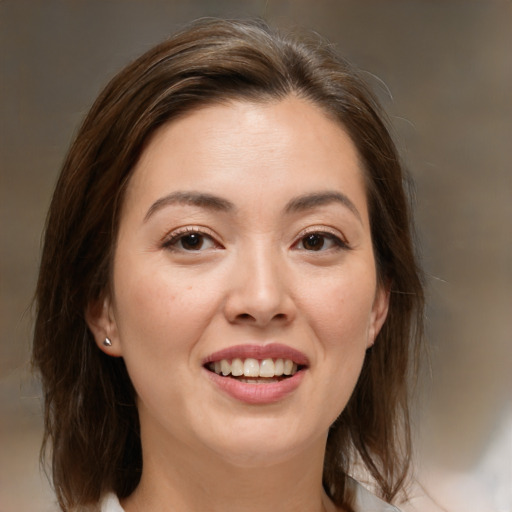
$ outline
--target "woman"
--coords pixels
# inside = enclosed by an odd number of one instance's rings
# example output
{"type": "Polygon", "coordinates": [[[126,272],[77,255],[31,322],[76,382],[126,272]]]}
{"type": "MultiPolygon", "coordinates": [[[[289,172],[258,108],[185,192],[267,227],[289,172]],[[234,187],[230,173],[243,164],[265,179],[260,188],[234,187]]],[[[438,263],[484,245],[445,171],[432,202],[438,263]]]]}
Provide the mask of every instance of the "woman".
{"type": "Polygon", "coordinates": [[[104,511],[227,510],[397,510],[364,490],[349,476],[367,471],[383,501],[394,501],[404,486],[409,467],[410,447],[406,379],[421,336],[423,292],[412,246],[402,170],[378,106],[357,73],[322,41],[280,36],[260,22],[201,20],[145,54],[115,77],[96,101],[71,147],[56,188],[48,218],[37,293],[34,361],[42,376],[46,407],[44,447],[51,447],[53,480],[61,510],[98,509],[104,511]]]}

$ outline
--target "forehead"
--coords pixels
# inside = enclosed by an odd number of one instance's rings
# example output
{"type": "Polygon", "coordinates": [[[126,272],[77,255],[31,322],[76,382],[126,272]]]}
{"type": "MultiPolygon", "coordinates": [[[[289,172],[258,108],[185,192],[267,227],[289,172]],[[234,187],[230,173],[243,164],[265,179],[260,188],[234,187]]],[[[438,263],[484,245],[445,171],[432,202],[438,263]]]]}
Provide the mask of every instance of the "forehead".
{"type": "Polygon", "coordinates": [[[268,200],[272,192],[285,192],[289,195],[299,195],[307,191],[334,189],[350,195],[365,210],[364,174],[356,148],[340,123],[331,119],[320,108],[305,100],[295,97],[289,97],[284,100],[260,103],[237,101],[207,106],[191,112],[159,129],[150,141],[135,168],[128,187],[125,203],[147,203],[155,200],[157,196],[177,190],[199,190],[221,195],[229,195],[242,200],[250,191],[250,196],[268,200]]]}

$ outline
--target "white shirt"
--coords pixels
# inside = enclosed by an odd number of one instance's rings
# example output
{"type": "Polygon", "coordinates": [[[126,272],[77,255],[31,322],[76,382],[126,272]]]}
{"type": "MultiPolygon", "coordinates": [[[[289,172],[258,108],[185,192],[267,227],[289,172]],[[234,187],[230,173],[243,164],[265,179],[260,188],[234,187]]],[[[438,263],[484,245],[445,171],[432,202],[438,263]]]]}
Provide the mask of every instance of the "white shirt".
{"type": "MultiPolygon", "coordinates": [[[[355,512],[400,512],[398,508],[388,504],[381,500],[371,493],[360,484],[354,480],[350,479],[348,483],[351,489],[355,494],[355,512]]],[[[109,493],[101,500],[100,512],[124,512],[117,497],[113,493],[109,493]]]]}

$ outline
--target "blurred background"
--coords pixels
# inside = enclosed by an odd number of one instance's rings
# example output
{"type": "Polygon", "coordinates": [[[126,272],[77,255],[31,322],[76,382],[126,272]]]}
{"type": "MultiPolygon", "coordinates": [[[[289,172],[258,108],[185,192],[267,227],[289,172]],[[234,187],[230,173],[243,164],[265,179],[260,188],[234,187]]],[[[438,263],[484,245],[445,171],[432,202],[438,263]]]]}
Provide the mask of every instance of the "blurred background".
{"type": "Polygon", "coordinates": [[[389,112],[400,148],[416,183],[416,218],[428,289],[427,333],[431,362],[425,366],[415,413],[417,445],[417,482],[407,511],[512,512],[512,61],[512,2],[505,0],[272,0],[250,1],[96,0],[56,1],[0,0],[0,423],[0,512],[46,512],[56,509],[51,490],[37,463],[42,430],[40,389],[30,373],[31,300],[37,274],[41,232],[52,191],[63,157],[81,120],[102,87],[125,64],[191,20],[201,16],[262,17],[281,27],[305,26],[331,39],[342,55],[367,72],[367,77],[389,112]]]}

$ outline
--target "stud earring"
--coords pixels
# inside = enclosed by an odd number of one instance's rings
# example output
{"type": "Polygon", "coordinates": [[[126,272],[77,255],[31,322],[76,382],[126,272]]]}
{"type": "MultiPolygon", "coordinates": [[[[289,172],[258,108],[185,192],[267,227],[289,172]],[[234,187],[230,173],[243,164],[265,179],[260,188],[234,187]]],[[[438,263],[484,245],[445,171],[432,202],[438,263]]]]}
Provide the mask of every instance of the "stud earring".
{"type": "Polygon", "coordinates": [[[110,347],[112,346],[112,342],[111,341],[107,336],[103,342],[103,345],[106,347],[110,347]]]}

